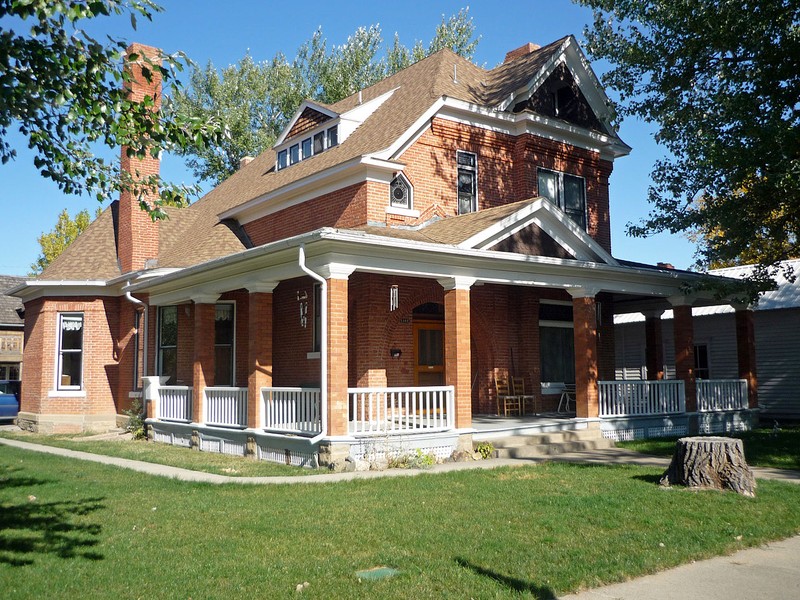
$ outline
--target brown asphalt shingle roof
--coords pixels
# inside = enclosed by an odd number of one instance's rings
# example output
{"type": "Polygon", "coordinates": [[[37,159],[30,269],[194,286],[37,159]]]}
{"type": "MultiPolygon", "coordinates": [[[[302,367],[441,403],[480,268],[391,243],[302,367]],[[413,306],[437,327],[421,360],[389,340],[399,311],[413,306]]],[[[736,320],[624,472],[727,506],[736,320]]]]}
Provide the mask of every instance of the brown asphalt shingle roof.
{"type": "Polygon", "coordinates": [[[5,295],[8,290],[23,282],[26,278],[16,276],[0,275],[0,325],[23,325],[23,320],[18,316],[17,309],[23,308],[22,301],[17,298],[5,295]]]}
{"type": "Polygon", "coordinates": [[[405,240],[453,245],[457,245],[509,216],[536,199],[528,199],[472,213],[437,220],[419,229],[411,229],[391,227],[366,226],[356,230],[375,235],[405,240]]]}
{"type": "MultiPolygon", "coordinates": [[[[397,91],[344,141],[335,147],[281,171],[275,171],[275,153],[270,148],[188,208],[168,210],[169,219],[160,223],[159,267],[185,267],[241,251],[246,247],[231,225],[220,222],[218,215],[237,206],[345,162],[386,149],[393,143],[440,98],[444,96],[480,105],[496,106],[531,78],[562,44],[562,39],[535,52],[488,71],[447,50],[443,50],[360,92],[362,101],[367,102],[392,90],[397,91]]],[[[73,280],[110,279],[120,275],[115,246],[115,218],[108,208],[66,251],[47,268],[40,278],[52,280],[66,279],[73,280]]],[[[447,219],[426,228],[425,235],[434,237],[444,243],[455,243],[467,223],[478,228],[491,210],[458,218],[461,229],[452,231],[447,219]]],[[[329,107],[340,114],[356,107],[359,100],[357,93],[329,107]]]]}

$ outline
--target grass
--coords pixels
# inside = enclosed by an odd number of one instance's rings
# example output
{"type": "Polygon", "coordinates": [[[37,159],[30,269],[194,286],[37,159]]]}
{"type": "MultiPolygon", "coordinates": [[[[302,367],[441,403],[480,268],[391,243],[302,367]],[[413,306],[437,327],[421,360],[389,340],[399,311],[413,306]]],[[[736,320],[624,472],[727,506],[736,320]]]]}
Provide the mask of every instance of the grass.
{"type": "MultiPolygon", "coordinates": [[[[800,470],[800,428],[784,428],[776,432],[769,428],[762,428],[728,435],[742,439],[746,459],[749,465],[753,466],[800,470]]],[[[662,456],[672,456],[675,448],[676,437],[618,442],[617,446],[643,453],[662,456]]]]}
{"type": "Polygon", "coordinates": [[[24,432],[16,432],[2,431],[0,436],[21,441],[116,457],[161,464],[193,470],[229,476],[248,477],[299,475],[305,475],[326,472],[319,470],[314,470],[249,459],[237,456],[195,451],[185,448],[158,443],[125,439],[115,440],[88,440],[79,435],[41,435],[24,432]]]}
{"type": "Polygon", "coordinates": [[[294,597],[297,584],[310,583],[301,594],[308,598],[409,598],[413,597],[494,598],[551,598],[570,591],[621,580],[691,561],[800,533],[800,486],[760,480],[756,499],[749,499],[730,493],[662,489],[656,485],[659,469],[629,466],[554,464],[336,483],[252,486],[185,483],[101,465],[4,447],[0,451],[0,577],[4,598],[60,597],[65,598],[165,598],[294,597]],[[389,579],[359,581],[354,572],[380,566],[396,568],[401,574],[389,579]]]}

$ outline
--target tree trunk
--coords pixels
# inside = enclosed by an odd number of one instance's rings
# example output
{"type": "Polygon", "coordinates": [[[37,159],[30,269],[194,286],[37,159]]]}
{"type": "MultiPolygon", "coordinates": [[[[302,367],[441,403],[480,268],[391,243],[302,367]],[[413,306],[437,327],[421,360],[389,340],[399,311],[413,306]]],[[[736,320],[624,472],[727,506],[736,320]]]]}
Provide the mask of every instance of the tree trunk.
{"type": "Polygon", "coordinates": [[[679,484],[692,488],[731,490],[749,497],[755,496],[756,482],[752,471],[744,459],[743,446],[741,439],[721,437],[687,437],[678,440],[671,464],[660,481],[661,485],[679,484]]]}

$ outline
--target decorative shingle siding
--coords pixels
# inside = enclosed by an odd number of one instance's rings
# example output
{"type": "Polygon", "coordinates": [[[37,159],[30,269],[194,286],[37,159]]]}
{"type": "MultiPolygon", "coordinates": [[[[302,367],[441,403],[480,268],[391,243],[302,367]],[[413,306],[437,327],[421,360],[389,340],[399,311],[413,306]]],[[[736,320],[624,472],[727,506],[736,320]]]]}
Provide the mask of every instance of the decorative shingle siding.
{"type": "Polygon", "coordinates": [[[290,139],[300,136],[327,121],[331,120],[331,117],[309,107],[307,107],[302,113],[289,132],[285,139],[287,141],[290,139]]]}

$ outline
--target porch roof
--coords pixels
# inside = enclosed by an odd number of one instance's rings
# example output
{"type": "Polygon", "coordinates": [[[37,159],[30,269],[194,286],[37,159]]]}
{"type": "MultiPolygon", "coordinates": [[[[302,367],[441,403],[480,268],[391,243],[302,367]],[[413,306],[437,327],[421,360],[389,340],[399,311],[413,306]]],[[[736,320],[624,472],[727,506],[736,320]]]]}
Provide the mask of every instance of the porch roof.
{"type": "Polygon", "coordinates": [[[582,260],[574,260],[463,247],[430,241],[410,231],[391,237],[370,231],[323,228],[318,230],[255,248],[149,279],[135,282],[124,290],[149,293],[152,304],[170,304],[186,302],[195,297],[213,295],[236,289],[254,289],[262,283],[275,283],[304,275],[298,264],[299,247],[305,247],[308,267],[329,276],[356,271],[447,280],[458,277],[481,283],[544,287],[568,290],[587,290],[594,294],[602,292],[648,298],[660,298],[681,295],[686,286],[698,283],[704,277],[698,274],[657,269],[650,269],[582,260]]]}

